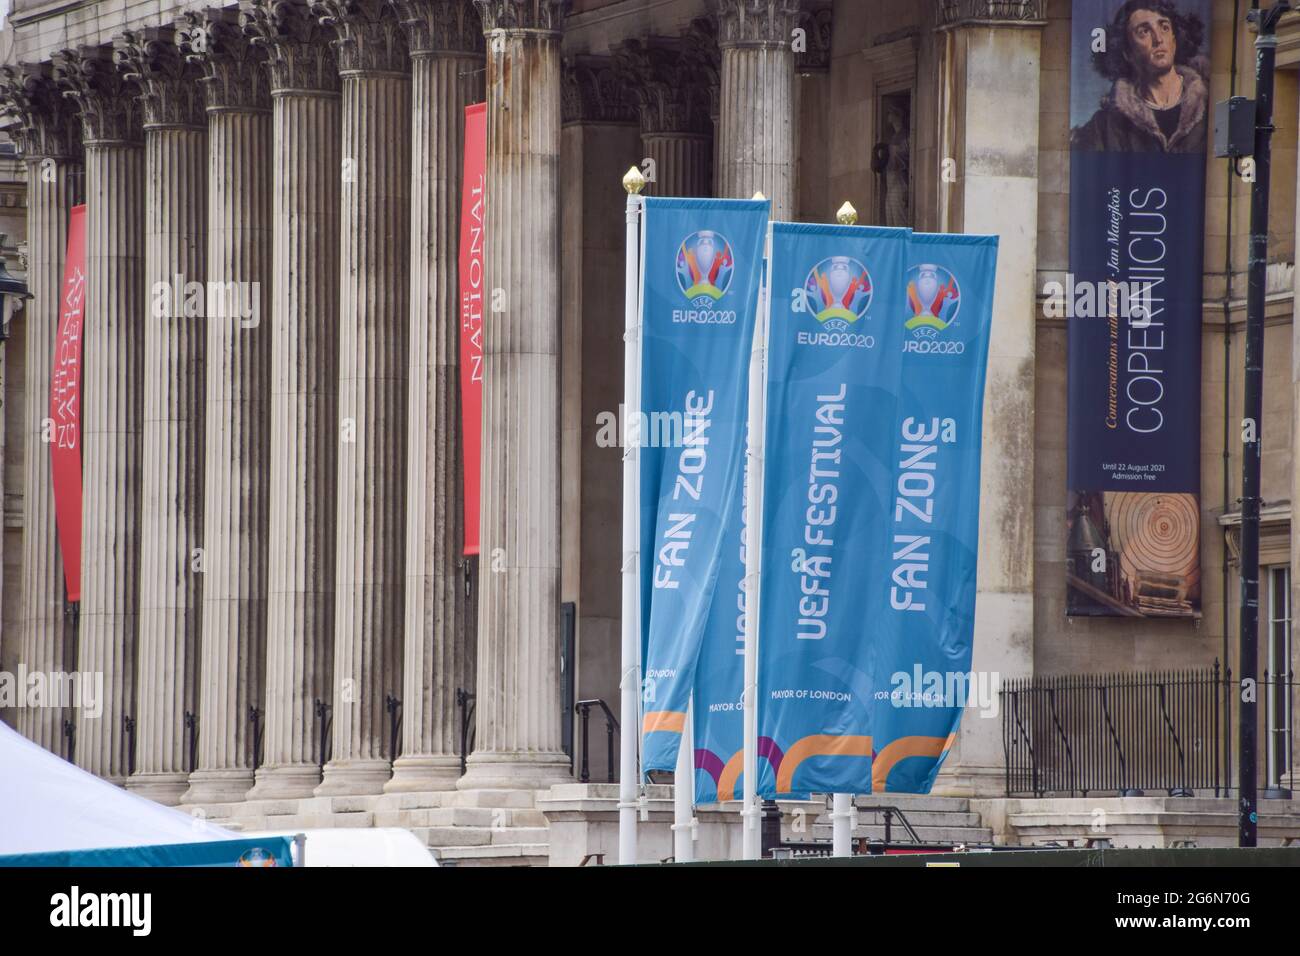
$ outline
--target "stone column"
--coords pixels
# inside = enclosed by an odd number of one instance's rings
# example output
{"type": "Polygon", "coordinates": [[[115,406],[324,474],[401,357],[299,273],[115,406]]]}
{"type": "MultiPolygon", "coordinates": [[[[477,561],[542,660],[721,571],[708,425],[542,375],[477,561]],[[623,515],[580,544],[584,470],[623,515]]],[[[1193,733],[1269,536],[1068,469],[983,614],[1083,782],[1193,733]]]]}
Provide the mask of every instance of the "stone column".
{"type": "Polygon", "coordinates": [[[712,191],[709,195],[717,196],[721,184],[719,139],[721,104],[721,55],[717,41],[717,24],[709,17],[701,17],[691,21],[681,37],[681,67],[699,82],[707,98],[706,102],[713,145],[711,163],[711,177],[712,191]]]}
{"type": "Polygon", "coordinates": [[[721,51],[721,104],[718,133],[719,171],[718,196],[747,199],[759,190],[772,202],[772,220],[790,220],[795,213],[794,100],[794,60],[792,31],[798,23],[799,0],[710,0],[718,21],[718,40],[721,51]]]}
{"type": "Polygon", "coordinates": [[[63,51],[56,62],[61,79],[80,108],[85,146],[87,221],[86,254],[87,265],[83,365],[83,496],[80,625],[77,660],[79,670],[103,675],[102,709],[97,718],[83,712],[78,721],[75,754],[77,765],[120,785],[128,775],[130,760],[126,719],[135,719],[135,661],[140,574],[142,365],[144,320],[148,306],[143,285],[144,231],[143,156],[137,87],[117,73],[107,46],[63,51]]]}
{"type": "Polygon", "coordinates": [[[561,746],[559,648],[559,262],[560,36],[563,0],[476,0],[488,38],[486,283],[500,308],[484,316],[485,369],[480,549],[483,563],[479,609],[476,744],[460,789],[538,787],[569,779],[568,761],[561,746]]]}
{"type": "Polygon", "coordinates": [[[409,398],[407,408],[407,491],[405,616],[402,709],[402,755],[396,760],[387,791],[453,789],[459,774],[459,718],[454,691],[473,647],[467,647],[462,518],[463,501],[460,450],[458,249],[462,187],[464,107],[481,99],[484,43],[480,18],[469,0],[397,0],[393,4],[406,32],[413,72],[412,95],[409,398]]]}
{"type": "MultiPolygon", "coordinates": [[[[983,530],[977,582],[973,669],[1000,673],[1003,680],[1033,675],[1033,496],[1025,493],[1025,476],[1034,474],[1035,323],[1037,314],[1038,161],[1042,10],[1033,2],[1020,9],[1021,22],[995,18],[983,2],[948,0],[940,10],[941,84],[955,93],[941,118],[941,155],[956,159],[956,179],[941,196],[941,230],[1000,236],[983,422],[980,526],[983,530]]],[[[970,796],[1001,795],[1004,787],[1000,721],[967,715],[934,790],[970,796]]]]}
{"type": "Polygon", "coordinates": [[[244,6],[244,27],[267,51],[273,107],[273,231],[270,510],[265,758],[249,798],[306,797],[320,782],[320,725],[314,704],[332,702],[337,457],[339,444],[337,411],[340,169],[340,83],[327,34],[301,0],[257,0],[244,6]]]}
{"type": "Polygon", "coordinates": [[[698,197],[711,195],[713,163],[708,76],[701,73],[678,41],[652,37],[648,41],[628,40],[618,48],[615,59],[638,111],[644,155],[652,161],[654,176],[645,189],[649,195],[669,197],[698,197]]]}
{"type": "Polygon", "coordinates": [[[140,622],[137,665],[136,769],[127,788],[167,805],[177,803],[188,787],[189,753],[185,714],[197,710],[197,658],[202,575],[194,570],[190,553],[202,540],[204,363],[205,329],[203,316],[185,308],[187,290],[193,292],[204,279],[206,232],[206,124],[197,69],[186,64],[169,28],[122,35],[117,50],[119,68],[141,88],[145,134],[145,280],[150,310],[141,316],[144,332],[140,622]]]}
{"type": "MultiPolygon", "coordinates": [[[[50,449],[44,438],[44,421],[49,414],[51,373],[59,313],[69,217],[81,164],[81,129],[73,111],[56,88],[50,67],[22,65],[0,69],[0,89],[7,104],[18,115],[17,139],[27,162],[27,283],[33,298],[26,303],[22,321],[26,324],[24,441],[25,465],[23,491],[22,630],[18,636],[19,658],[30,672],[60,672],[74,668],[73,654],[65,655],[64,578],[62,551],[58,543],[52,487],[50,449]]],[[[62,720],[72,714],[60,708],[17,708],[17,729],[25,736],[55,753],[64,753],[62,720]]]]}
{"type": "Polygon", "coordinates": [[[320,0],[311,9],[332,29],[342,86],[342,172],[339,349],[339,427],[333,733],[332,756],[317,795],[380,793],[391,773],[390,717],[386,699],[402,696],[402,641],[407,480],[406,444],[410,260],[410,77],[406,43],[395,13],[381,0],[320,0]]]}
{"type": "Polygon", "coordinates": [[[253,784],[255,739],[250,709],[262,710],[265,658],[270,439],[270,326],[271,228],[271,119],[268,80],[262,55],[240,34],[233,11],[187,14],[182,41],[203,68],[208,120],[208,280],[213,293],[208,296],[204,529],[202,544],[203,591],[199,761],[184,802],[218,802],[241,799],[253,784]]]}
{"type": "MultiPolygon", "coordinates": [[[[561,332],[561,475],[561,600],[576,603],[574,677],[576,699],[618,700],[620,677],[620,588],[610,586],[609,569],[621,566],[621,538],[622,452],[616,447],[601,447],[598,437],[600,415],[618,408],[623,400],[623,365],[611,359],[622,354],[624,327],[611,319],[610,303],[620,301],[623,295],[626,192],[610,188],[632,164],[641,166],[646,153],[625,67],[617,53],[614,57],[574,56],[562,64],[561,185],[561,332]]],[[[609,772],[603,740],[597,735],[590,753],[591,780],[604,780],[609,772]]],[[[565,716],[579,741],[581,729],[576,713],[565,716]]],[[[598,718],[593,733],[604,733],[598,718]]]]}

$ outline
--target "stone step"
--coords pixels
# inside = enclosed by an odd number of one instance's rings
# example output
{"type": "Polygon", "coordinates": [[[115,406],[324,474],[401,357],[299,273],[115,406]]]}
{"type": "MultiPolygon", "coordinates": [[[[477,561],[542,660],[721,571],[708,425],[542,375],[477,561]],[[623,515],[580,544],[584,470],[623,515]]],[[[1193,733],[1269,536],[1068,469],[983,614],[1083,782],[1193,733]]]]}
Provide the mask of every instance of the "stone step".
{"type": "Polygon", "coordinates": [[[408,828],[438,826],[455,826],[488,827],[501,821],[493,814],[503,814],[509,811],[470,807],[437,808],[386,810],[376,811],[374,817],[376,826],[395,826],[408,828]]]}
{"type": "Polygon", "coordinates": [[[259,818],[241,818],[236,821],[244,831],[263,830],[288,830],[342,828],[361,828],[374,826],[373,813],[357,811],[359,812],[286,814],[259,818]]]}
{"type": "Polygon", "coordinates": [[[377,801],[376,811],[389,811],[393,810],[439,808],[447,806],[447,799],[450,793],[443,791],[417,791],[401,793],[386,794],[377,801]]]}
{"type": "Polygon", "coordinates": [[[376,826],[418,827],[439,826],[472,826],[492,828],[525,827],[545,827],[546,819],[541,811],[533,809],[474,807],[441,807],[437,808],[375,811],[374,816],[376,826]]]}
{"type": "Polygon", "coordinates": [[[496,844],[477,846],[461,846],[431,847],[437,860],[459,866],[547,866],[549,862],[549,844],[517,844],[496,844]]]}
{"type": "Polygon", "coordinates": [[[412,827],[411,832],[432,848],[462,847],[487,845],[493,843],[493,832],[490,828],[461,826],[436,826],[432,827],[412,827]]]}
{"type": "MultiPolygon", "coordinates": [[[[548,791],[541,791],[539,795],[548,800],[561,801],[586,800],[619,800],[619,783],[578,783],[553,785],[548,791]]],[[[653,784],[645,786],[645,794],[648,800],[671,800],[673,796],[673,789],[671,785],[661,784],[653,784]]]]}
{"type": "Polygon", "coordinates": [[[539,827],[507,827],[491,831],[493,844],[502,845],[517,844],[549,846],[549,831],[546,826],[539,827]]]}
{"type": "Polygon", "coordinates": [[[382,795],[365,795],[363,796],[340,796],[321,798],[311,798],[308,802],[314,805],[316,800],[323,800],[327,802],[323,809],[337,813],[358,812],[359,811],[372,812],[378,808],[382,799],[382,795]]]}
{"type": "Polygon", "coordinates": [[[519,789],[513,790],[474,789],[476,790],[452,791],[443,794],[443,806],[460,807],[513,808],[526,809],[534,808],[536,791],[519,789]]]}
{"type": "Polygon", "coordinates": [[[316,815],[340,812],[370,812],[378,808],[381,795],[367,795],[366,796],[310,797],[295,799],[278,799],[256,800],[235,803],[203,804],[192,808],[181,806],[182,810],[194,809],[202,811],[208,819],[231,819],[296,815],[316,815]]]}

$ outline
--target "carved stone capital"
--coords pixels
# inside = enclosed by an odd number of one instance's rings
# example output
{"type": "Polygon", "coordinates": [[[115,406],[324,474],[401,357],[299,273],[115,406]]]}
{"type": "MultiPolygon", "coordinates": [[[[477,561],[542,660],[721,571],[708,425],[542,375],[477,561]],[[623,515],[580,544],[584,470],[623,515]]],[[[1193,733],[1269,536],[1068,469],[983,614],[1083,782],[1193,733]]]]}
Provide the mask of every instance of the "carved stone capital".
{"type": "Polygon", "coordinates": [[[830,67],[833,13],[832,8],[827,5],[804,10],[799,17],[798,27],[804,31],[803,40],[803,49],[796,49],[795,54],[796,71],[803,74],[828,72],[830,67]]]}
{"type": "Polygon", "coordinates": [[[62,50],[54,56],[55,75],[66,96],[76,104],[82,122],[85,145],[138,144],[142,139],[142,108],[137,98],[140,92],[138,85],[124,77],[115,65],[111,46],[99,46],[62,50]]]}
{"type": "Polygon", "coordinates": [[[127,31],[115,39],[114,49],[117,66],[125,78],[136,83],[140,90],[139,99],[143,107],[145,127],[206,127],[200,69],[186,59],[177,45],[174,29],[169,26],[138,31],[127,31]]]}
{"type": "Polygon", "coordinates": [[[264,50],[270,75],[272,93],[295,92],[337,94],[341,88],[334,52],[330,45],[335,35],[333,30],[323,27],[305,0],[244,0],[241,4],[241,27],[252,44],[264,50]]]}
{"type": "Polygon", "coordinates": [[[940,30],[965,25],[1043,26],[1046,21],[1046,0],[938,0],[938,21],[940,30]]]}
{"type": "Polygon", "coordinates": [[[0,99],[4,113],[16,117],[18,125],[9,129],[21,152],[27,157],[74,159],[81,153],[81,127],[72,104],[63,97],[54,79],[54,71],[50,64],[20,64],[0,68],[0,99]]]}
{"type": "Polygon", "coordinates": [[[470,0],[388,0],[395,12],[406,33],[407,42],[412,56],[483,54],[485,45],[481,17],[470,0]]]}
{"type": "Polygon", "coordinates": [[[326,28],[333,31],[333,44],[340,73],[407,74],[410,68],[408,50],[404,33],[395,13],[385,0],[311,0],[311,10],[326,28]]]}
{"type": "Polygon", "coordinates": [[[710,133],[711,80],[706,72],[695,69],[696,63],[686,56],[683,42],[664,38],[652,37],[645,40],[627,40],[614,51],[614,65],[638,111],[643,134],[706,134],[710,133]]]}
{"type": "Polygon", "coordinates": [[[177,44],[185,57],[199,66],[203,74],[202,82],[208,111],[227,110],[245,112],[270,110],[269,75],[265,67],[265,51],[251,43],[241,30],[237,10],[209,8],[201,11],[187,11],[177,34],[177,44]]]}
{"type": "Polygon", "coordinates": [[[570,0],[473,0],[481,13],[484,32],[488,35],[498,30],[508,31],[532,31],[558,33],[562,31],[563,18],[568,11],[570,0]]]}
{"type": "Polygon", "coordinates": [[[562,73],[561,106],[562,122],[613,123],[637,123],[637,113],[620,75],[615,69],[612,57],[581,55],[564,59],[562,73]]]}
{"type": "Polygon", "coordinates": [[[801,0],[709,0],[709,5],[718,22],[718,41],[721,48],[742,47],[791,48],[793,31],[799,24],[801,0]]]}

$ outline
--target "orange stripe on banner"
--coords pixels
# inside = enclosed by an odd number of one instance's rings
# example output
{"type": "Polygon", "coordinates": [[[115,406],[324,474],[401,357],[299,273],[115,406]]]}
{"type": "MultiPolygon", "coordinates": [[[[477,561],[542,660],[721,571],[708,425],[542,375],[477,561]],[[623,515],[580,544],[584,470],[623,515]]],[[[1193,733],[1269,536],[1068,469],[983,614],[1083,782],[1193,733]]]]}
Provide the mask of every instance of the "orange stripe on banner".
{"type": "Polygon", "coordinates": [[[659,711],[661,712],[649,712],[644,715],[643,726],[643,733],[648,733],[660,731],[683,733],[686,716],[686,712],[659,711]]]}
{"type": "Polygon", "coordinates": [[[872,771],[872,787],[875,792],[886,792],[886,783],[889,773],[897,763],[910,757],[922,756],[936,758],[940,757],[950,749],[955,739],[955,732],[946,738],[934,736],[911,736],[900,738],[886,746],[875,758],[872,771]]]}
{"type": "Polygon", "coordinates": [[[719,802],[732,800],[736,800],[735,791],[736,785],[743,771],[744,761],[744,750],[736,752],[728,761],[721,772],[717,785],[718,797],[719,802]]]}
{"type": "Polygon", "coordinates": [[[777,791],[782,794],[792,792],[792,783],[795,770],[805,759],[815,756],[842,756],[871,757],[871,736],[808,735],[795,742],[783,755],[778,773],[777,791]]]}

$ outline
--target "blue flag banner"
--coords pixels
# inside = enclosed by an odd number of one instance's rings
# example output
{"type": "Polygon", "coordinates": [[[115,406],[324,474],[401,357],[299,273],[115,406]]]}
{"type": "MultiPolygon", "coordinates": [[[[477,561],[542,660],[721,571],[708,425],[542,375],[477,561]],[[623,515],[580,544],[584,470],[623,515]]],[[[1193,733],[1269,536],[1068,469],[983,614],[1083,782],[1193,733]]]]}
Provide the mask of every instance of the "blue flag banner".
{"type": "Polygon", "coordinates": [[[775,223],[771,237],[765,462],[762,498],[761,629],[758,644],[758,793],[765,797],[801,795],[811,792],[870,793],[873,701],[871,628],[889,598],[888,523],[896,445],[893,438],[904,336],[907,229],[775,223]]]}
{"type": "Polygon", "coordinates": [[[978,706],[996,714],[995,686],[971,673],[978,539],[982,415],[998,241],[992,236],[912,234],[906,273],[906,312],[901,323],[902,382],[889,440],[891,474],[887,486],[887,592],[871,616],[870,636],[875,648],[872,788],[876,792],[928,793],[956,734],[964,708],[978,706]]]}
{"type": "Polygon", "coordinates": [[[744,719],[743,708],[745,617],[747,607],[745,581],[747,515],[745,509],[746,480],[742,477],[741,493],[727,516],[719,574],[703,635],[694,692],[694,731],[695,803],[703,804],[740,799],[739,783],[743,766],[744,719]]]}
{"type": "Polygon", "coordinates": [[[649,198],[645,201],[642,264],[642,311],[640,520],[643,689],[642,770],[673,770],[693,686],[702,639],[722,561],[727,519],[739,506],[743,475],[748,382],[764,237],[770,207],[767,201],[649,198]]]}

